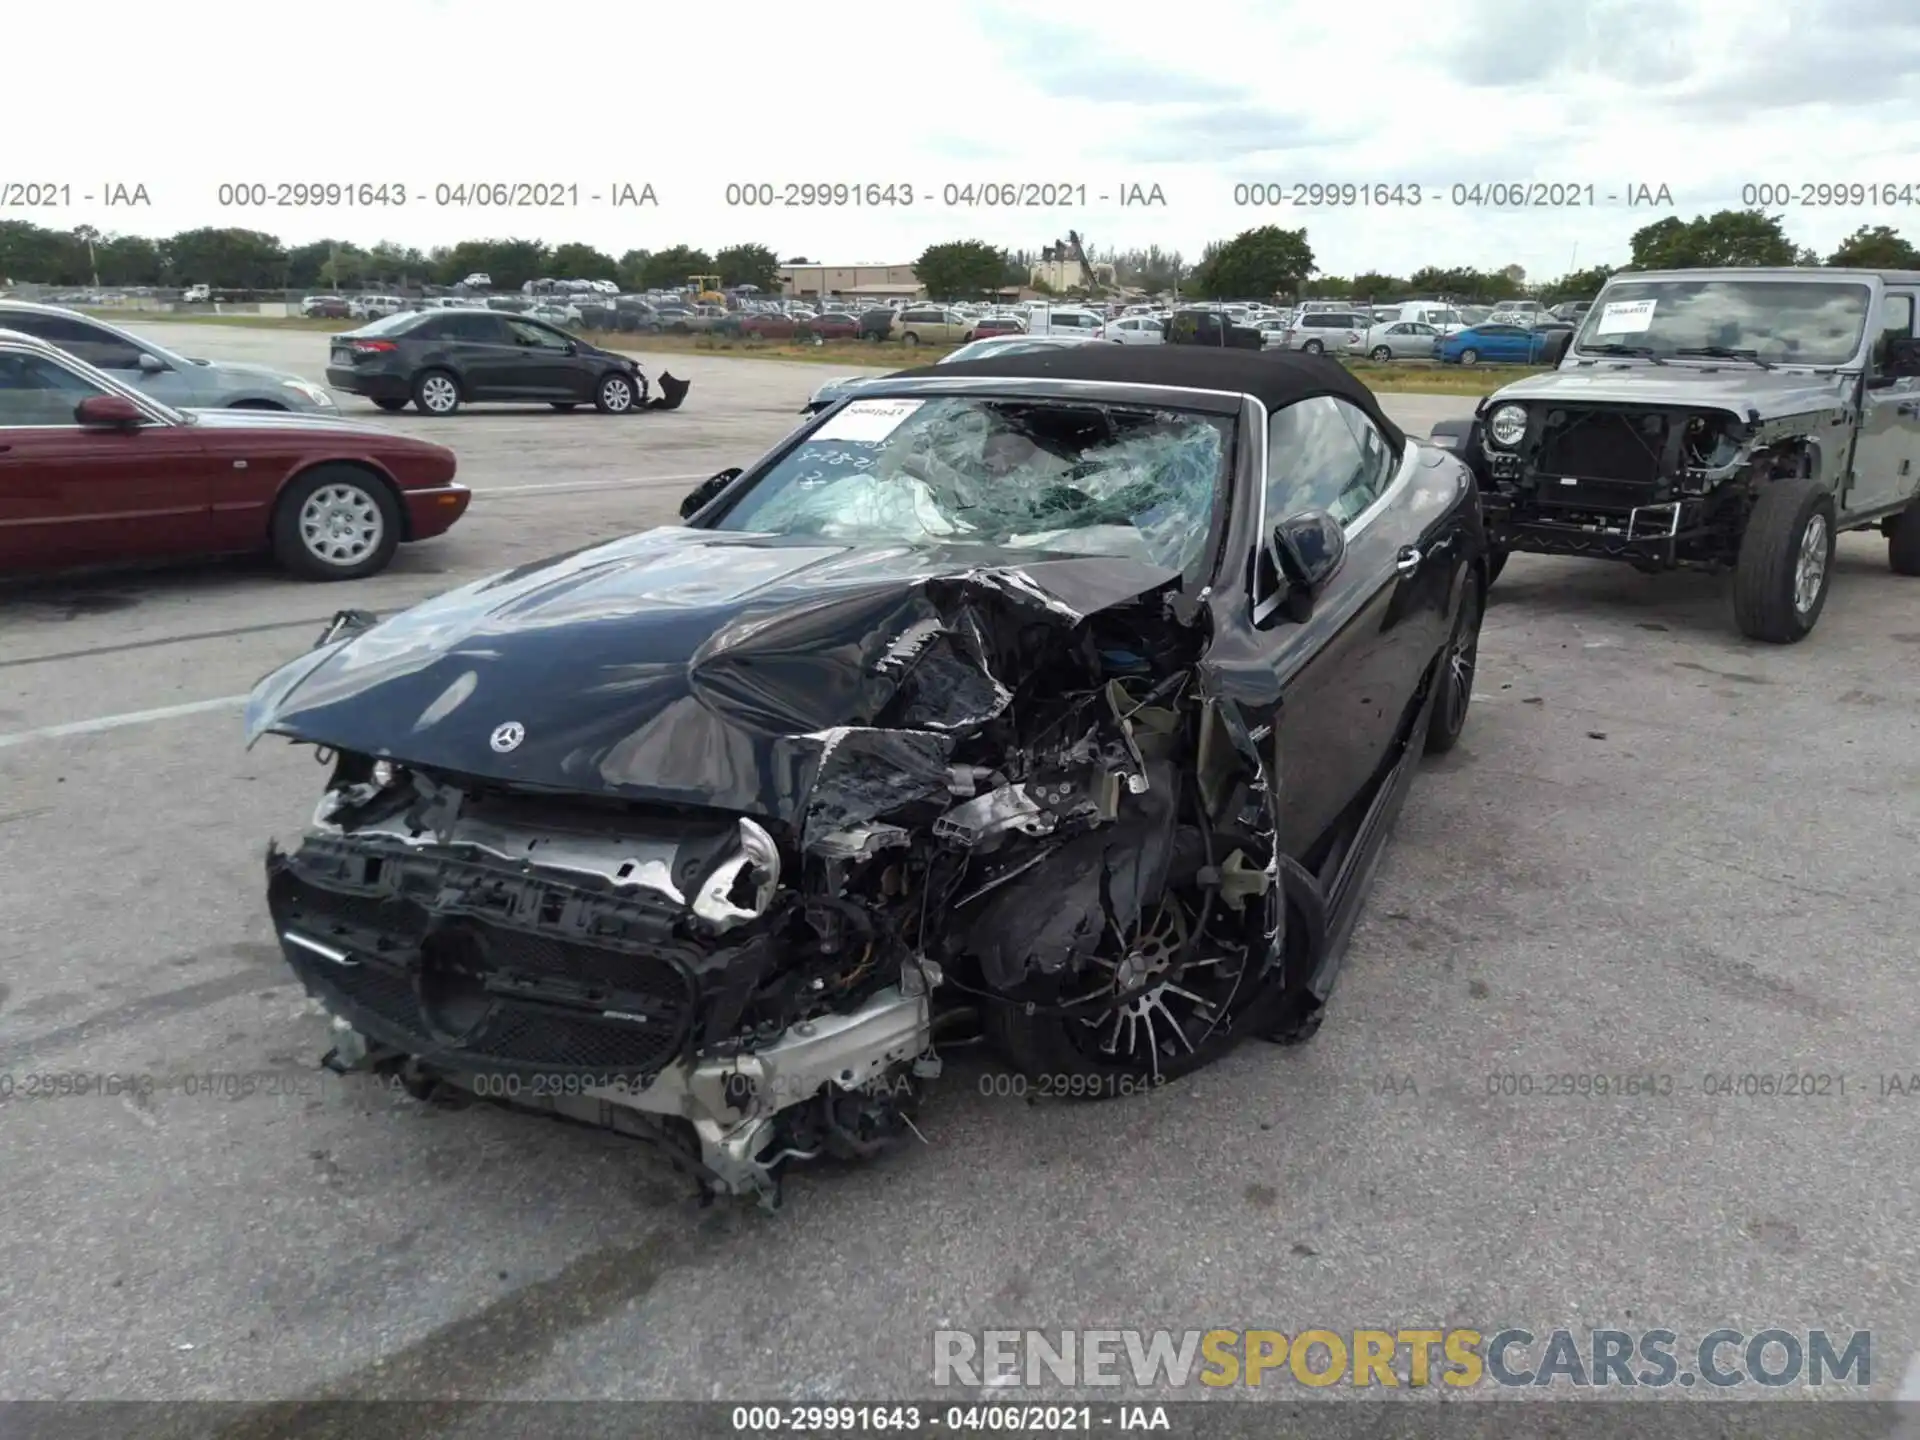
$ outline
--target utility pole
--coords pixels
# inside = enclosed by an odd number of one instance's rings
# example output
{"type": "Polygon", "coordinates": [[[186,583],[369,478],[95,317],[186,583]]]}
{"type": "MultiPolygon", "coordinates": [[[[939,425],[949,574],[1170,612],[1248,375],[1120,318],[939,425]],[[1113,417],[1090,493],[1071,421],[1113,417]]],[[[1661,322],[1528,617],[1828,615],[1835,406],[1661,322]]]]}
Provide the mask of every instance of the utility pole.
{"type": "Polygon", "coordinates": [[[97,256],[95,245],[99,232],[91,226],[79,226],[74,233],[86,243],[89,253],[89,266],[92,288],[97,291],[100,287],[100,283],[97,266],[97,256]]]}

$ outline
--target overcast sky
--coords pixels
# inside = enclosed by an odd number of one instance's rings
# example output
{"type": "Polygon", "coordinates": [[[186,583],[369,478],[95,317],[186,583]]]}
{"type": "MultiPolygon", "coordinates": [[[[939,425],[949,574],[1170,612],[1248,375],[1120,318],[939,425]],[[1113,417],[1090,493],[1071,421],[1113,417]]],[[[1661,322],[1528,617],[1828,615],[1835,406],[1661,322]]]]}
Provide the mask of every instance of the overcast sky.
{"type": "Polygon", "coordinates": [[[963,237],[1034,249],[1077,227],[1093,247],[1158,245],[1186,252],[1259,223],[1305,228],[1323,273],[1404,272],[1422,264],[1524,267],[1536,279],[1628,256],[1628,236],[1651,220],[1741,205],[1743,185],[1855,182],[1911,186],[1908,205],[1781,206],[1790,236],[1823,252],[1861,224],[1888,223],[1920,241],[1920,2],[1881,0],[1203,0],[1157,5],[828,0],[799,5],[578,4],[570,0],[334,0],[318,7],[196,0],[122,0],[86,11],[18,3],[4,18],[9,121],[0,181],[70,183],[72,210],[3,210],[0,218],[160,234],[200,225],[249,225],[294,243],[324,237],[430,246],[491,234],[585,241],[608,251],[753,241],[827,262],[908,262],[928,244],[963,237]],[[407,190],[405,206],[366,210],[221,207],[222,182],[380,181],[407,190]],[[726,185],[824,181],[910,185],[912,207],[729,209],[726,185]],[[1347,209],[1235,206],[1235,184],[1351,182],[1418,186],[1422,204],[1347,209]],[[499,180],[578,185],[578,205],[504,211],[435,204],[436,187],[499,180]],[[1454,203],[1453,187],[1514,182],[1595,190],[1591,207],[1497,209],[1454,203]],[[967,207],[947,191],[1006,183],[1072,187],[1071,209],[967,207]],[[102,209],[109,183],[146,186],[150,209],[102,209]],[[609,202],[617,185],[652,186],[658,205],[619,209],[609,202]],[[1672,209],[1626,204],[1640,186],[1671,191],[1672,209]],[[1120,206],[1121,195],[1158,186],[1165,205],[1120,206]]]}

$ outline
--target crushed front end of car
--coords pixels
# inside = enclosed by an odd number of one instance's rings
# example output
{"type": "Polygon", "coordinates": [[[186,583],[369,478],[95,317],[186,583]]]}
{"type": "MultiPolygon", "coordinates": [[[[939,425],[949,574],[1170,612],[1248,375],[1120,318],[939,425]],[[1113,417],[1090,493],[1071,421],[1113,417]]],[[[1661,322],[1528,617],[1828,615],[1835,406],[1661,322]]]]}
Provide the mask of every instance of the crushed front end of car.
{"type": "Polygon", "coordinates": [[[1205,664],[1212,612],[1181,595],[1178,573],[1133,558],[1055,556],[957,568],[949,558],[664,528],[455,591],[384,622],[344,614],[311,652],[260,683],[248,708],[249,741],[271,732],[318,747],[333,769],[299,847],[268,853],[268,899],[287,963],[335,1019],[334,1067],[383,1070],[423,1097],[441,1086],[660,1142],[710,1192],[777,1202],[783,1167],[800,1158],[869,1156],[915,1135],[913,1115],[950,1025],[986,1032],[1027,1069],[1077,1069],[1088,1094],[1143,1090],[1204,1061],[1260,1017],[1282,962],[1283,916],[1272,804],[1259,751],[1205,664]]]}

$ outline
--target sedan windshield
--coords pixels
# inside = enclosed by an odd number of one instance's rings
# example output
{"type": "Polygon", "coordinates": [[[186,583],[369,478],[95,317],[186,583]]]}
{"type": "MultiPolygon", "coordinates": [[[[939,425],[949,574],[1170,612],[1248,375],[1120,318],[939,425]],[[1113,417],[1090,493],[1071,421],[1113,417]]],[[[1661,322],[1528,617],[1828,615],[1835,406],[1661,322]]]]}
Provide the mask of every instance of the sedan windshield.
{"type": "Polygon", "coordinates": [[[777,462],[717,524],[725,530],[912,545],[980,544],[1047,552],[1125,556],[1184,571],[1202,557],[1218,495],[1224,493],[1234,427],[1229,419],[1190,412],[1056,401],[945,397],[853,400],[777,462]]]}
{"type": "Polygon", "coordinates": [[[1851,362],[1858,348],[1871,300],[1867,285],[1812,281],[1717,280],[1662,281],[1611,284],[1584,318],[1575,349],[1600,354],[1641,352],[1660,357],[1747,352],[1762,361],[1791,365],[1837,365],[1851,362]]]}

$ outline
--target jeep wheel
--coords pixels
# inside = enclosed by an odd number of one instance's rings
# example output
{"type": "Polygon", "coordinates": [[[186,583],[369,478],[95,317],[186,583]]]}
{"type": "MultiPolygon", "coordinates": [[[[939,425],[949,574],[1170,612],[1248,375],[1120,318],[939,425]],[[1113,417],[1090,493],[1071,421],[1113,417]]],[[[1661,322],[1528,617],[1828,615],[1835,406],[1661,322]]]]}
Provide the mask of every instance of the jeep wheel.
{"type": "Polygon", "coordinates": [[[1914,500],[1907,509],[1888,523],[1889,564],[1893,573],[1905,576],[1920,576],[1920,500],[1914,500]]]}
{"type": "Polygon", "coordinates": [[[1734,607],[1737,626],[1747,637],[1775,644],[1797,643],[1811,632],[1824,605],[1830,587],[1835,538],[1831,498],[1817,482],[1807,476],[1776,479],[1766,486],[1748,519],[1739,550],[1734,579],[1734,607]]]}

